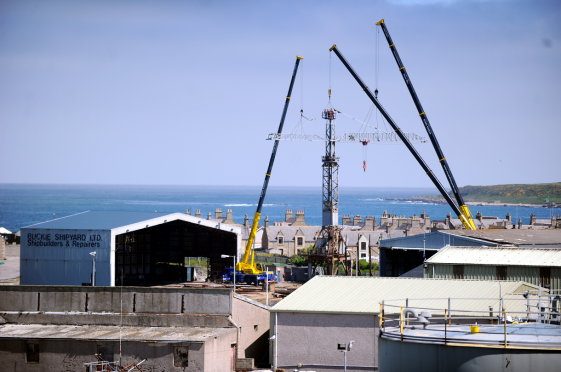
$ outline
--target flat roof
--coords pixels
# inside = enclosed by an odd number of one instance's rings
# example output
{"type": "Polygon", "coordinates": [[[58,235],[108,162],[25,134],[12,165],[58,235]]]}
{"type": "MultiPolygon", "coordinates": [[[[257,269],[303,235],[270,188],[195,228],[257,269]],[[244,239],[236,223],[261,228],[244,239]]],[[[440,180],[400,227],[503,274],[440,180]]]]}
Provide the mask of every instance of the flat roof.
{"type": "Polygon", "coordinates": [[[52,220],[24,227],[30,229],[58,229],[81,230],[85,229],[92,230],[108,230],[133,224],[163,216],[170,215],[170,213],[130,212],[131,211],[87,211],[84,212],[52,220]]]}
{"type": "Polygon", "coordinates": [[[25,324],[5,324],[0,327],[0,339],[40,339],[63,340],[88,340],[119,341],[120,333],[122,341],[136,341],[140,342],[144,341],[161,342],[203,342],[207,339],[216,337],[232,330],[231,328],[211,328],[189,327],[130,327],[108,326],[72,325],[47,325],[25,324]]]}
{"type": "MultiPolygon", "coordinates": [[[[528,289],[535,289],[539,287],[520,281],[499,281],[407,278],[331,276],[316,276],[271,308],[270,312],[296,312],[319,313],[354,314],[380,314],[380,304],[383,300],[424,298],[424,301],[410,302],[411,307],[419,306],[442,309],[447,306],[447,298],[470,298],[470,300],[453,300],[453,309],[476,310],[487,309],[491,305],[498,310],[500,294],[521,293],[528,289]]],[[[524,301],[516,301],[509,307],[513,311],[526,309],[524,301]]]]}
{"type": "Polygon", "coordinates": [[[561,249],[508,247],[447,247],[442,249],[437,253],[426,261],[427,264],[491,265],[497,266],[528,266],[551,267],[561,267],[561,249]]]}

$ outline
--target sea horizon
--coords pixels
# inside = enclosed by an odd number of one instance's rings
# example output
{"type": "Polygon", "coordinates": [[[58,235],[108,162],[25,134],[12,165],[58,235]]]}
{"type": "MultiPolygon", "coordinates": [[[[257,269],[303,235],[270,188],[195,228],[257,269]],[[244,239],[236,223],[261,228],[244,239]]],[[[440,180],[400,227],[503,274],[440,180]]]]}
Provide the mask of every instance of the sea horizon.
{"type": "MultiPolygon", "coordinates": [[[[188,208],[193,216],[198,208],[201,212],[201,218],[207,218],[209,211],[214,219],[216,209],[221,209],[224,216],[230,208],[236,223],[242,224],[246,213],[252,221],[260,194],[261,186],[177,185],[72,184],[34,183],[0,183],[0,226],[15,232],[26,226],[90,210],[164,212],[172,213],[177,212],[185,213],[188,208]]],[[[434,220],[443,220],[447,214],[452,212],[448,205],[418,202],[388,200],[384,198],[407,198],[423,195],[437,195],[438,191],[430,187],[389,187],[339,186],[339,223],[344,215],[356,216],[375,216],[379,218],[384,211],[396,215],[410,216],[419,215],[424,211],[434,220]]],[[[311,186],[269,186],[262,211],[261,225],[268,215],[270,223],[284,221],[286,210],[291,208],[294,214],[298,210],[304,210],[306,222],[310,225],[321,225],[321,187],[311,186]]],[[[539,218],[548,218],[561,212],[561,208],[487,206],[483,207],[470,207],[473,216],[478,210],[487,216],[495,216],[504,218],[509,211],[515,223],[520,217],[525,224],[529,223],[531,212],[539,218]]]]}

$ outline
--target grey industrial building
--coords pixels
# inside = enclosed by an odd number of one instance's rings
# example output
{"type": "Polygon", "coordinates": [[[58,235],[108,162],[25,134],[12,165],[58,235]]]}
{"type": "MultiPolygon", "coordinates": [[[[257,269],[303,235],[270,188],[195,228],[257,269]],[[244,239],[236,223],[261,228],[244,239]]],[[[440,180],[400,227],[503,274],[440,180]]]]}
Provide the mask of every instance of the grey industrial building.
{"type": "Polygon", "coordinates": [[[58,286],[1,286],[0,294],[0,370],[17,372],[62,370],[85,371],[84,363],[96,362],[95,354],[99,354],[107,361],[119,361],[122,349],[121,366],[146,360],[140,367],[145,371],[211,371],[216,372],[233,371],[235,367],[250,369],[257,363],[268,363],[268,339],[269,316],[268,307],[242,296],[232,294],[231,289],[217,288],[80,287],[58,286]]]}
{"type": "Polygon", "coordinates": [[[501,280],[520,280],[554,290],[561,290],[561,249],[557,248],[487,247],[446,247],[426,261],[426,267],[424,275],[427,278],[456,279],[501,280]]]}
{"type": "Polygon", "coordinates": [[[418,267],[424,263],[424,258],[428,259],[443,248],[448,246],[471,247],[480,247],[484,246],[491,247],[505,246],[524,247],[561,248],[561,230],[538,230],[498,229],[496,230],[477,230],[473,231],[463,230],[449,230],[383,240],[380,241],[380,276],[387,277],[398,277],[418,267]]]}
{"type": "MultiPolygon", "coordinates": [[[[347,371],[373,371],[378,369],[378,344],[380,303],[385,300],[410,298],[409,305],[441,309],[448,307],[448,297],[452,298],[450,302],[452,308],[466,309],[464,316],[472,316],[470,311],[478,309],[488,310],[490,305],[499,310],[499,296],[522,298],[521,294],[528,290],[537,290],[537,286],[519,281],[502,281],[456,280],[328,276],[316,276],[290,295],[270,309],[270,336],[273,340],[270,353],[271,364],[290,371],[301,365],[302,370],[310,370],[321,372],[343,369],[343,353],[337,350],[339,344],[347,344],[354,340],[354,346],[347,354],[347,371]],[[421,303],[413,300],[419,298],[438,298],[421,303]],[[477,298],[468,302],[457,298],[477,298]]],[[[515,301],[509,305],[509,311],[523,311],[527,310],[525,301],[515,301]]]]}
{"type": "Polygon", "coordinates": [[[180,213],[119,212],[109,211],[89,211],[21,228],[21,285],[80,285],[92,282],[93,263],[94,259],[91,254],[95,252],[96,285],[107,286],[119,285],[122,278],[124,285],[151,285],[186,280],[185,268],[185,257],[209,257],[209,276],[221,277],[224,266],[232,266],[232,259],[221,258],[222,254],[239,257],[241,246],[241,227],[235,226],[180,213]]]}

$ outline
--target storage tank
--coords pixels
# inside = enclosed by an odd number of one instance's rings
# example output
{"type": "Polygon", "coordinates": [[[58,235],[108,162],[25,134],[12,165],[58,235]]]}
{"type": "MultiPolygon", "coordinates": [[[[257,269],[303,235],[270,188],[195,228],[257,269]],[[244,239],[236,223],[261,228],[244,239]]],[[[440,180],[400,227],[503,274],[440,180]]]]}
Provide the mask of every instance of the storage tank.
{"type": "Polygon", "coordinates": [[[558,371],[561,367],[561,327],[553,324],[535,323],[472,325],[452,325],[440,323],[424,327],[420,324],[401,327],[385,327],[378,340],[379,372],[460,371],[464,372],[487,371],[558,371]]]}

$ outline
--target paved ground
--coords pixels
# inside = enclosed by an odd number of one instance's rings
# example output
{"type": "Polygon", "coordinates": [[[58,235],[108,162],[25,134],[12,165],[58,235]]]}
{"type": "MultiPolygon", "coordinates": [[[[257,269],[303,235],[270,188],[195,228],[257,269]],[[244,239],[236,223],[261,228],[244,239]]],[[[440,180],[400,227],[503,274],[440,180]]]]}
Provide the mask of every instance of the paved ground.
{"type": "Polygon", "coordinates": [[[0,282],[7,282],[11,284],[16,279],[20,277],[20,246],[7,245],[6,250],[7,260],[1,262],[4,264],[0,264],[0,282]]]}

